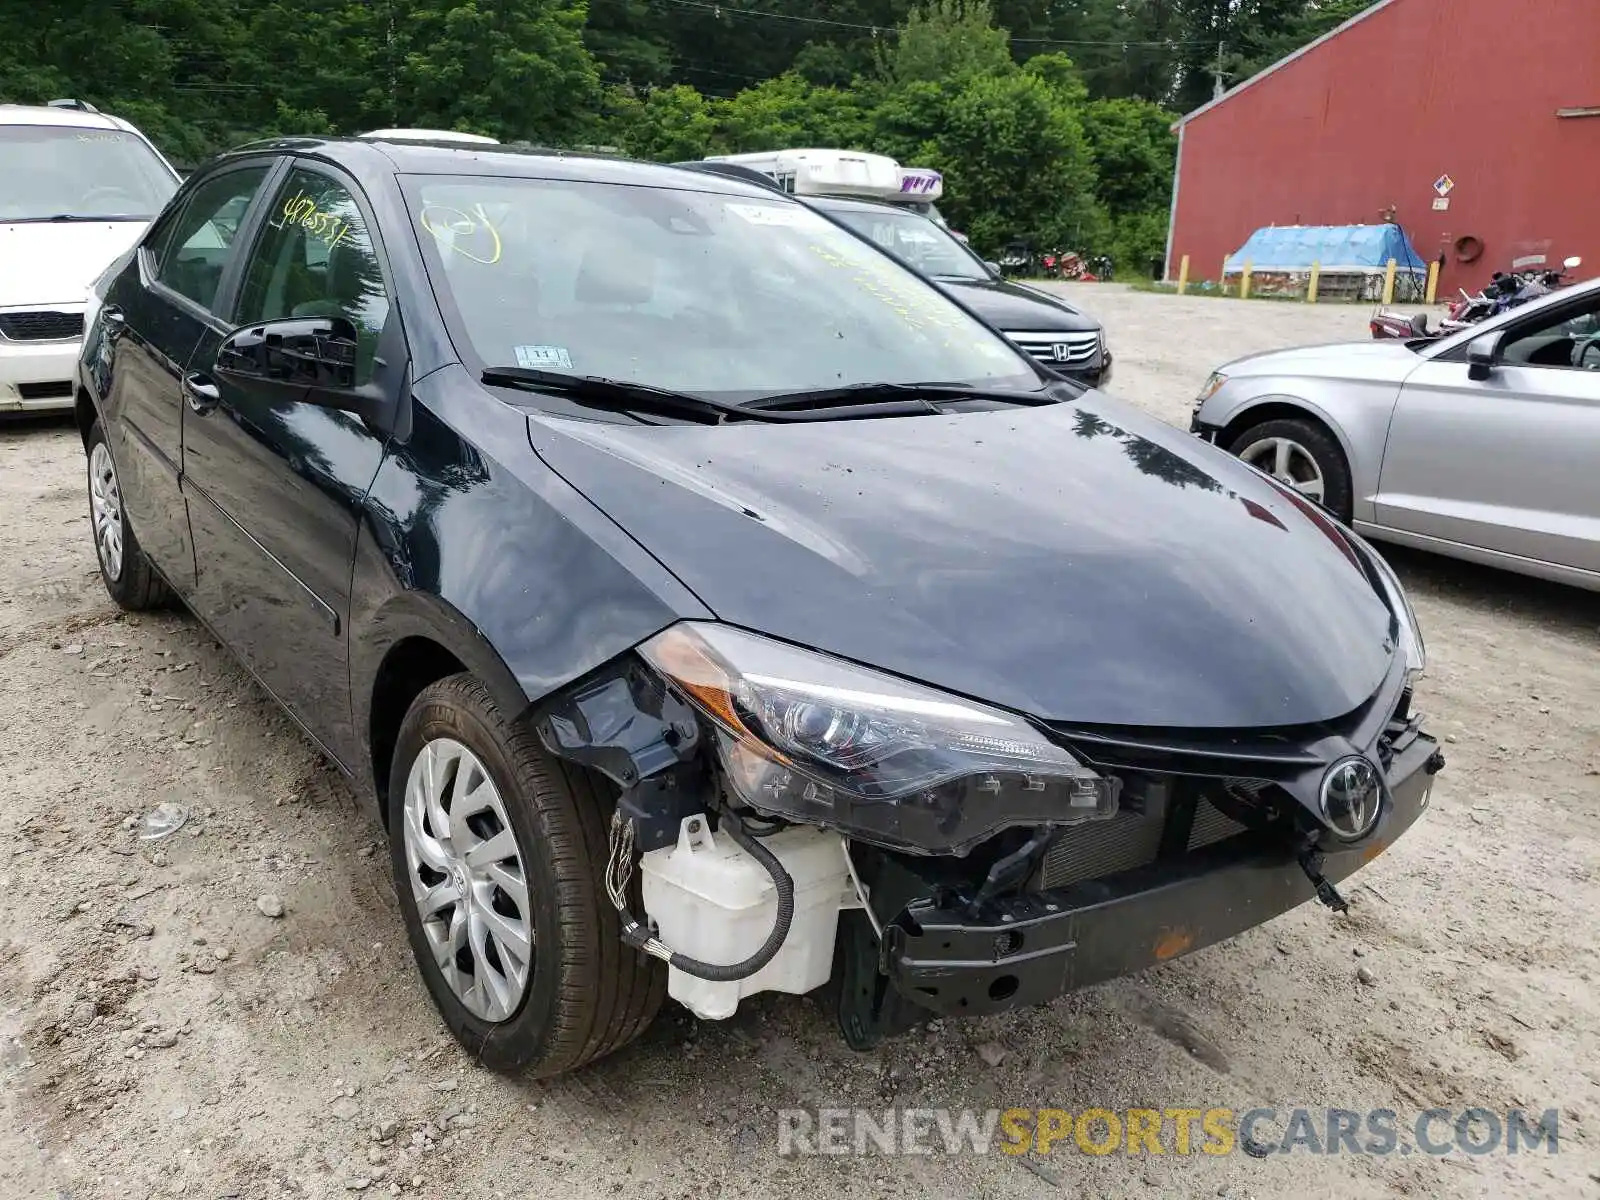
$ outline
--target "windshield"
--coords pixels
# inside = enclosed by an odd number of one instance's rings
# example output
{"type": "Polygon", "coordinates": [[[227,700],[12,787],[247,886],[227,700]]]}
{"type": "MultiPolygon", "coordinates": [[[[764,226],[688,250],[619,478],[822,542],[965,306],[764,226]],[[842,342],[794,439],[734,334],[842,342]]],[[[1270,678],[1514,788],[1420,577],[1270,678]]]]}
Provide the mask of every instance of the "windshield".
{"type": "Polygon", "coordinates": [[[786,199],[601,183],[494,177],[418,176],[404,181],[436,291],[453,302],[463,334],[482,365],[515,366],[593,376],[733,399],[867,383],[956,382],[993,388],[1038,389],[1040,379],[1018,352],[927,284],[810,209],[786,199]]]}
{"type": "Polygon", "coordinates": [[[836,209],[829,212],[837,220],[867,237],[914,270],[928,277],[948,279],[987,280],[991,275],[980,261],[945,228],[915,212],[886,209],[836,209]]]}
{"type": "Polygon", "coordinates": [[[77,218],[93,220],[150,220],[177,190],[177,180],[145,142],[127,132],[82,127],[0,125],[0,221],[11,222],[77,218]]]}

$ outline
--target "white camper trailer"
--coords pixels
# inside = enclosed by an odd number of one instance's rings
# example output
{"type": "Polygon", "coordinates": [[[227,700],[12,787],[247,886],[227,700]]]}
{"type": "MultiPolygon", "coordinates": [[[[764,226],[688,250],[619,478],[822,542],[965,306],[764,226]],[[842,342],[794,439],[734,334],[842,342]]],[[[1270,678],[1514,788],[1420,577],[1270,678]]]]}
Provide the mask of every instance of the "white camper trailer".
{"type": "Polygon", "coordinates": [[[891,157],[866,152],[831,149],[792,149],[775,151],[709,156],[705,161],[731,163],[756,170],[773,178],[784,191],[800,196],[832,196],[886,200],[908,207],[945,224],[934,203],[943,195],[942,174],[930,168],[902,167],[891,157]]]}

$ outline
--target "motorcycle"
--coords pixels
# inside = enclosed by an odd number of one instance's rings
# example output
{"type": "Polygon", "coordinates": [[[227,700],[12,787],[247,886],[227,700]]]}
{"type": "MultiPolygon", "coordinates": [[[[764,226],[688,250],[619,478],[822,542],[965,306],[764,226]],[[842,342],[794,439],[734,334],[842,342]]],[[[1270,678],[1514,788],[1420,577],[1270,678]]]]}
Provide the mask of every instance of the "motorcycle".
{"type": "Polygon", "coordinates": [[[1409,316],[1386,310],[1376,311],[1368,324],[1373,339],[1434,339],[1458,332],[1484,320],[1548,294],[1566,284],[1568,275],[1582,265],[1581,257],[1574,256],[1564,260],[1561,269],[1537,269],[1493,274],[1488,285],[1475,296],[1459,288],[1460,299],[1451,303],[1449,313],[1436,328],[1429,330],[1425,313],[1409,316]]]}
{"type": "Polygon", "coordinates": [[[1003,274],[1013,276],[1025,276],[1033,273],[1035,258],[1032,248],[1026,241],[1014,240],[1006,245],[997,260],[1003,274]]]}

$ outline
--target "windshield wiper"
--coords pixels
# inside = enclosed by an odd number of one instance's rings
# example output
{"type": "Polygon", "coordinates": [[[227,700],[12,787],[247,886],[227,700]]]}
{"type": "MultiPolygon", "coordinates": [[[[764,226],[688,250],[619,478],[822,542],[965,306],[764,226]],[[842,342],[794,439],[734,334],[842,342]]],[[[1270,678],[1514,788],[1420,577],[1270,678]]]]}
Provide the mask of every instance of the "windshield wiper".
{"type": "Polygon", "coordinates": [[[1059,403],[1048,391],[1016,391],[947,382],[912,383],[868,382],[829,388],[817,389],[767,396],[746,403],[742,408],[748,410],[812,410],[816,409],[845,410],[899,406],[909,411],[938,412],[935,401],[953,401],[969,399],[990,399],[1021,406],[1041,406],[1059,403]]]}
{"type": "Polygon", "coordinates": [[[673,416],[680,416],[715,424],[730,416],[772,422],[794,419],[791,414],[752,412],[739,405],[652,386],[594,376],[577,375],[511,366],[495,366],[484,369],[481,379],[485,384],[569,395],[586,402],[616,410],[638,410],[673,416]]]}
{"type": "Polygon", "coordinates": [[[485,384],[564,394],[589,403],[621,411],[635,410],[690,418],[713,424],[742,419],[773,423],[939,414],[936,400],[994,399],[1017,405],[1040,406],[1059,402],[1048,391],[1019,392],[950,383],[905,384],[867,383],[768,396],[740,404],[626,381],[511,366],[485,368],[480,378],[485,384]]]}

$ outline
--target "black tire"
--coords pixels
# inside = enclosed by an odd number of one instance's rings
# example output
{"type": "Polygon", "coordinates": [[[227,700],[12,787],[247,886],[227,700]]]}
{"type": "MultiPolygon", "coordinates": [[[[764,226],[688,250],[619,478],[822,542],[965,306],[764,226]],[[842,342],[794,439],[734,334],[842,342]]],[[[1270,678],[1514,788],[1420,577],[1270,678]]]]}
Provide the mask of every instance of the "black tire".
{"type": "Polygon", "coordinates": [[[1315,464],[1323,479],[1323,495],[1321,503],[1341,521],[1349,523],[1353,508],[1353,488],[1351,472],[1342,449],[1335,437],[1319,422],[1302,418],[1279,418],[1266,421],[1246,429],[1232,440],[1228,448],[1230,453],[1242,458],[1247,450],[1267,439],[1281,439],[1295,443],[1315,464]]]}
{"type": "Polygon", "coordinates": [[[174,597],[166,583],[153,567],[139,544],[121,500],[121,490],[114,458],[100,422],[96,421],[92,426],[85,444],[92,538],[94,542],[97,562],[103,583],[110,598],[124,611],[137,612],[168,606],[174,597]],[[108,564],[109,554],[103,549],[97,520],[96,479],[97,446],[103,448],[103,462],[109,464],[112,484],[117,494],[115,522],[120,534],[121,556],[115,574],[108,564]]]}
{"type": "Polygon", "coordinates": [[[602,778],[550,755],[528,724],[509,721],[479,680],[462,673],[431,684],[414,700],[401,725],[391,769],[387,810],[395,885],[413,953],[435,1003],[455,1037],[481,1062],[494,1070],[546,1077],[571,1071],[630,1042],[646,1029],[664,1001],[666,981],[665,965],[623,944],[617,912],[603,891],[610,815],[615,803],[602,778]],[[410,882],[403,827],[405,794],[412,765],[428,743],[440,737],[459,741],[479,759],[500,795],[516,841],[531,910],[534,952],[522,1001],[508,1019],[493,1024],[472,1013],[453,990],[433,957],[410,882]]]}

